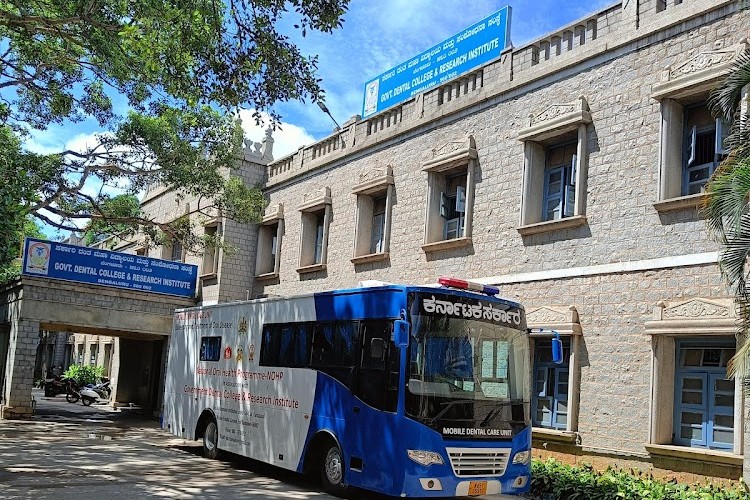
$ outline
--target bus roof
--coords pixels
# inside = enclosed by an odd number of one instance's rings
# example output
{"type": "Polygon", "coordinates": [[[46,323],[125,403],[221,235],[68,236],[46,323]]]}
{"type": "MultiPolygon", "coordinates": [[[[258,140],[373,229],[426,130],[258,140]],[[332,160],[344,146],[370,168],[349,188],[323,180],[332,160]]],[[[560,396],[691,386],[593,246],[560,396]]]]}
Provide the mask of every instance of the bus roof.
{"type": "Polygon", "coordinates": [[[200,309],[225,307],[234,306],[238,304],[251,304],[280,301],[309,297],[341,296],[365,293],[402,292],[417,292],[428,293],[433,292],[448,293],[459,296],[478,298],[492,302],[505,304],[511,307],[523,309],[521,304],[511,300],[467,290],[458,289],[436,285],[412,285],[385,284],[373,286],[363,286],[302,294],[291,296],[278,296],[259,298],[250,300],[229,302],[216,304],[177,309],[174,311],[179,312],[200,309]]]}

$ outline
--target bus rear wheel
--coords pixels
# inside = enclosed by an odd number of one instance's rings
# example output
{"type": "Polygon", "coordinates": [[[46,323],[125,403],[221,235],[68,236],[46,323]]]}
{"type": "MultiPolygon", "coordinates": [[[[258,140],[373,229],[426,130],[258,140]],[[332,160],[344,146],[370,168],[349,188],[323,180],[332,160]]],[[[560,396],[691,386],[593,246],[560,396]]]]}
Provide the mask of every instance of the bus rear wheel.
{"type": "Polygon", "coordinates": [[[339,496],[345,492],[346,488],[344,481],[344,460],[340,448],[335,444],[329,444],[324,446],[320,463],[321,465],[321,478],[324,491],[339,496]]]}
{"type": "Polygon", "coordinates": [[[203,452],[205,457],[211,459],[217,459],[219,455],[218,442],[218,428],[215,421],[211,420],[206,426],[203,436],[203,452]]]}

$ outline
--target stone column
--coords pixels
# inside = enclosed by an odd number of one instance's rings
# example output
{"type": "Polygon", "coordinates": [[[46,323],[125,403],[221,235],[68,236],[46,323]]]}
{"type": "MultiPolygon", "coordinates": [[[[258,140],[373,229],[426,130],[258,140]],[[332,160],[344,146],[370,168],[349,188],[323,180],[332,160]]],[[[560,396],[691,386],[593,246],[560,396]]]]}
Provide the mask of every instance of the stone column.
{"type": "Polygon", "coordinates": [[[32,416],[32,406],[31,395],[37,345],[39,341],[39,322],[21,319],[13,319],[11,323],[10,339],[5,376],[4,393],[4,403],[0,409],[0,418],[23,418],[32,416]]]}

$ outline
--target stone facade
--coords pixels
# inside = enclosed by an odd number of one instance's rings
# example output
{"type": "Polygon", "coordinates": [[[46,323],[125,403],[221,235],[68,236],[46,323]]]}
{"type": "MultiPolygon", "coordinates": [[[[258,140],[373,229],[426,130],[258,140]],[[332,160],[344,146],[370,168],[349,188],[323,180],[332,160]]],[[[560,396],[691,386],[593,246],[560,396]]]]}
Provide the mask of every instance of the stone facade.
{"type": "Polygon", "coordinates": [[[672,416],[662,418],[654,394],[674,394],[674,341],[710,337],[735,340],[732,334],[710,318],[690,318],[685,328],[663,333],[646,329],[657,305],[694,299],[732,301],[716,266],[717,250],[697,209],[702,195],[669,194],[665,188],[670,172],[665,116],[666,100],[677,104],[680,113],[702,98],[736,54],[745,51],[750,15],[739,2],[688,0],[678,4],[643,0],[610,7],[527,45],[507,51],[496,62],[367,119],[354,119],[339,133],[269,165],[266,190],[271,207],[285,206],[278,276],[255,283],[254,296],[287,295],[353,286],[364,280],[423,284],[447,274],[499,285],[502,295],[521,301],[528,310],[577,311],[567,322],[576,347],[575,421],[563,431],[535,429],[534,440],[538,455],[562,453],[570,462],[582,457],[599,464],[616,462],[692,481],[699,475],[735,479],[742,475],[746,420],[739,381],[736,385],[733,448],[722,453],[672,445],[672,416]],[[387,170],[392,177],[389,247],[377,259],[357,257],[359,185],[366,172],[387,170]],[[443,158],[447,175],[468,176],[466,234],[436,245],[428,237],[435,163],[443,158]],[[545,221],[539,212],[545,194],[533,169],[544,168],[544,150],[557,141],[574,143],[575,204],[569,217],[545,221]],[[299,270],[304,208],[300,199],[330,189],[325,262],[311,270],[299,270]],[[672,351],[671,365],[654,357],[666,344],[672,351]]]}

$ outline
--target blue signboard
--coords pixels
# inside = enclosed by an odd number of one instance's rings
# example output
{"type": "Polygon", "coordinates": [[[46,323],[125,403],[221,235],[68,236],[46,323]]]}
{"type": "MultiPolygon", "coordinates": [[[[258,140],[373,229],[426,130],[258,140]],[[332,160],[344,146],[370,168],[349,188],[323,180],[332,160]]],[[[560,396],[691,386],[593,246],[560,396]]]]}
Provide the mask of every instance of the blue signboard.
{"type": "Polygon", "coordinates": [[[366,117],[384,110],[420,93],[479,67],[497,58],[510,45],[510,7],[507,6],[497,12],[467,28],[459,33],[425,51],[408,61],[382,74],[366,83],[362,116],[366,117]]]}
{"type": "Polygon", "coordinates": [[[129,254],[29,238],[26,238],[24,246],[22,275],[41,277],[144,291],[155,293],[188,297],[194,297],[196,290],[198,266],[129,254]]]}

